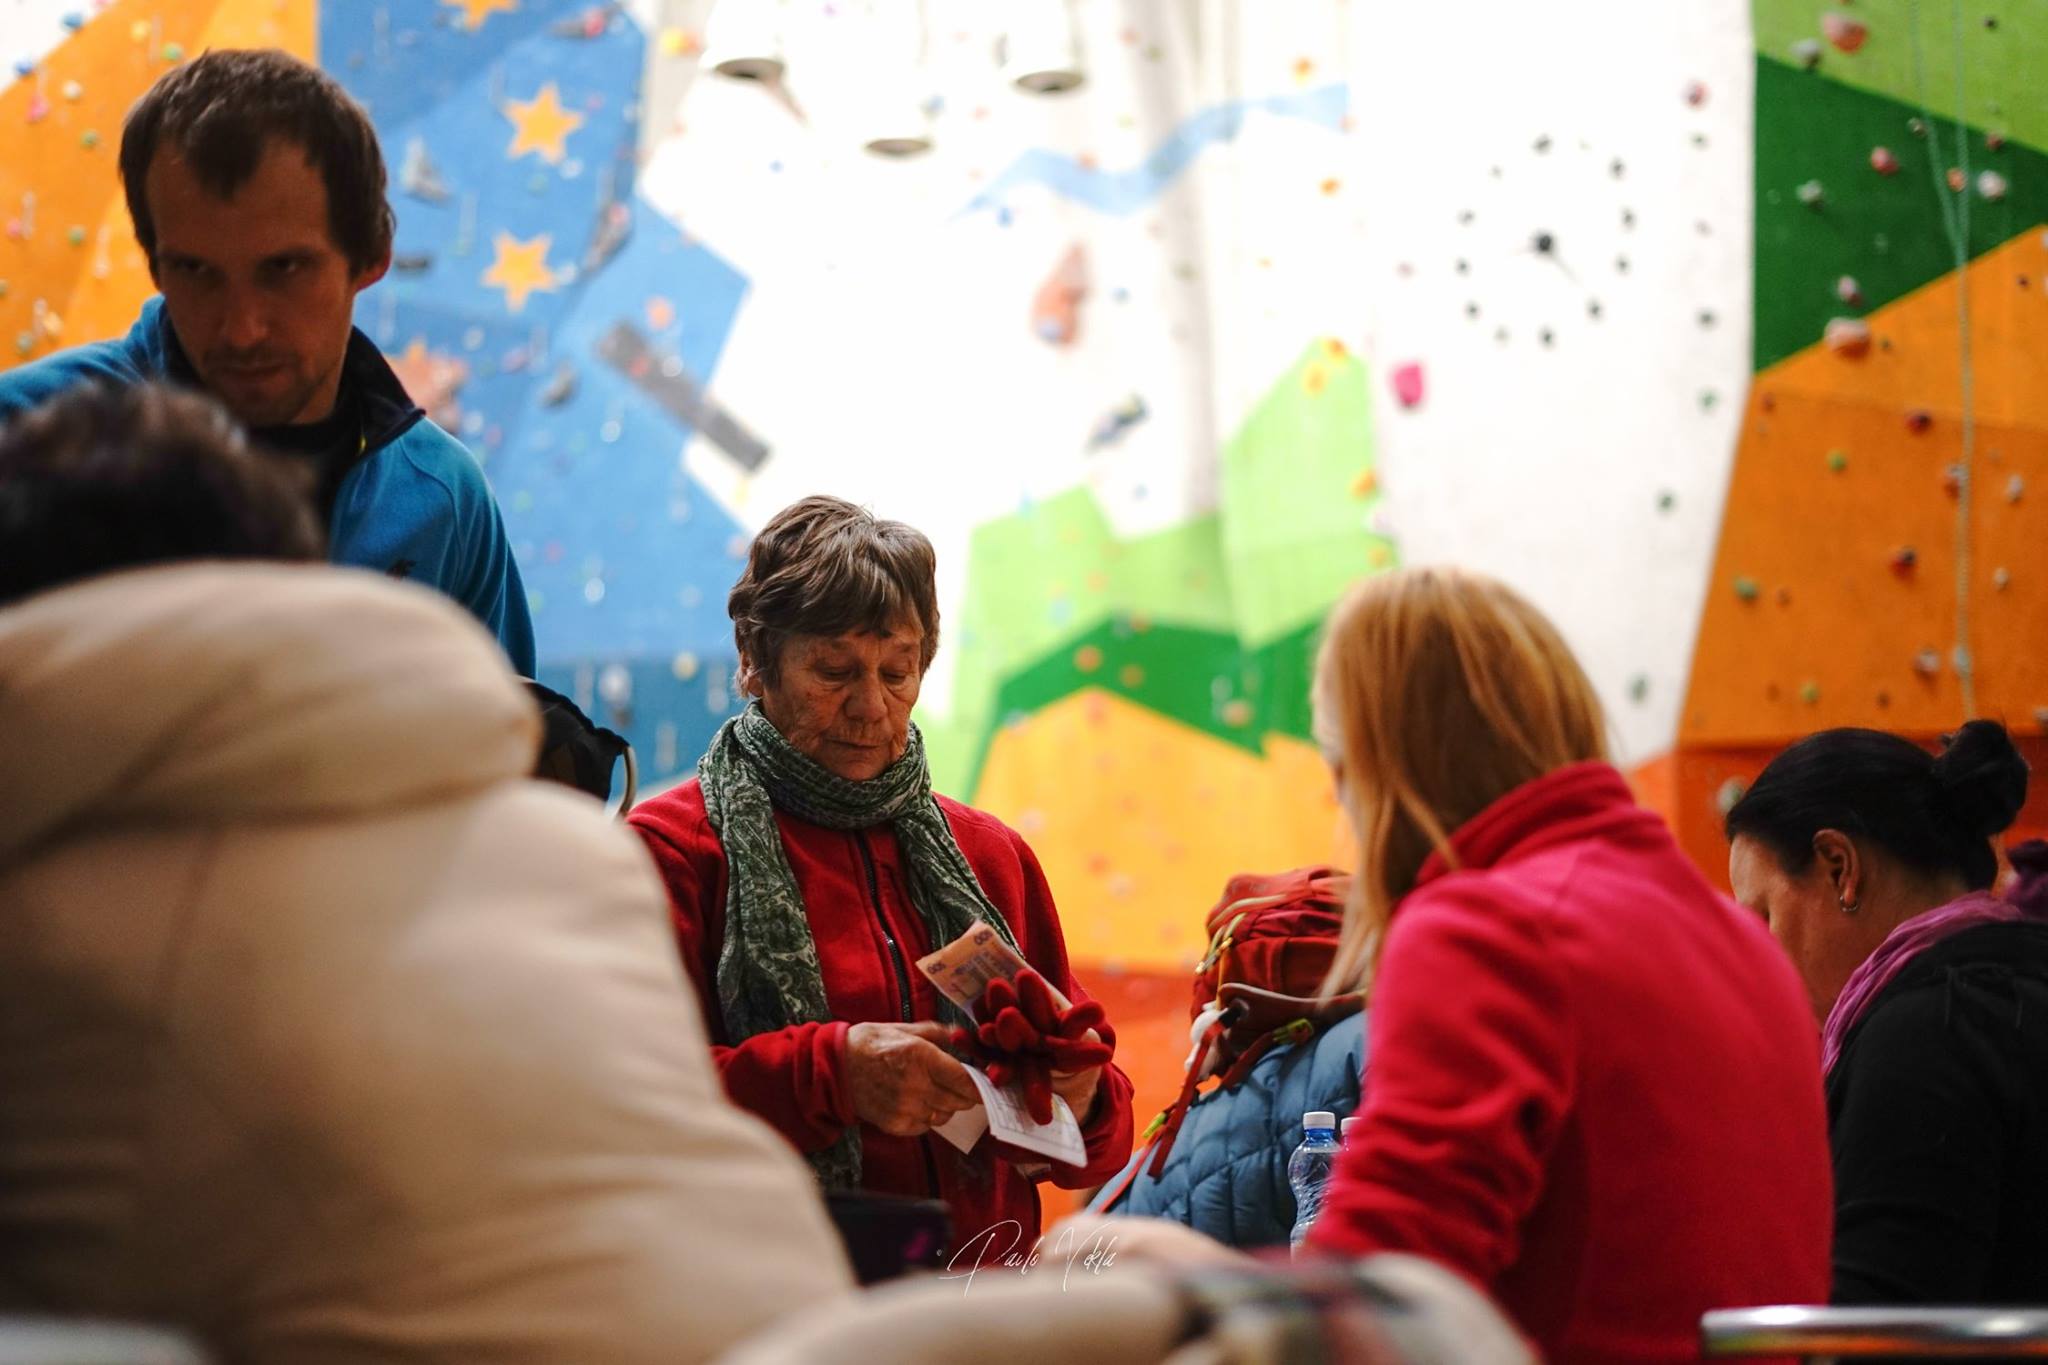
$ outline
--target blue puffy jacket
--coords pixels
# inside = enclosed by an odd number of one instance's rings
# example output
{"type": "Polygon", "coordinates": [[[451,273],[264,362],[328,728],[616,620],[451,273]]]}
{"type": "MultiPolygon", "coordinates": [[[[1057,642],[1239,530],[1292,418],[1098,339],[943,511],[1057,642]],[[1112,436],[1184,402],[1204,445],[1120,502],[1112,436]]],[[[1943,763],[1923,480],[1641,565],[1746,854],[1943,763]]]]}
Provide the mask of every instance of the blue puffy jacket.
{"type": "MultiPolygon", "coordinates": [[[[1303,1139],[1302,1114],[1320,1109],[1334,1112],[1340,1120],[1358,1109],[1366,1057],[1365,1016],[1360,1012],[1346,1017],[1306,1043],[1275,1050],[1260,1059],[1240,1085],[1200,1096],[1190,1108],[1160,1177],[1140,1173],[1112,1208],[1103,1205],[1124,1184],[1122,1174],[1107,1184],[1091,1210],[1159,1217],[1182,1223],[1228,1245],[1247,1248],[1287,1243],[1296,1211],[1286,1169],[1289,1156],[1303,1139]]],[[[1152,1153],[1142,1150],[1132,1161],[1148,1162],[1152,1153]]]]}
{"type": "MultiPolygon", "coordinates": [[[[331,560],[429,584],[462,604],[496,636],[515,670],[528,678],[535,673],[535,645],[528,602],[499,511],[478,462],[460,442],[425,417],[367,335],[354,330],[344,360],[345,379],[363,407],[365,453],[339,485],[329,530],[331,560]]],[[[86,380],[122,385],[157,379],[190,388],[200,385],[176,338],[161,297],[149,299],[132,329],[124,338],[79,346],[0,375],[0,422],[86,380]]]]}

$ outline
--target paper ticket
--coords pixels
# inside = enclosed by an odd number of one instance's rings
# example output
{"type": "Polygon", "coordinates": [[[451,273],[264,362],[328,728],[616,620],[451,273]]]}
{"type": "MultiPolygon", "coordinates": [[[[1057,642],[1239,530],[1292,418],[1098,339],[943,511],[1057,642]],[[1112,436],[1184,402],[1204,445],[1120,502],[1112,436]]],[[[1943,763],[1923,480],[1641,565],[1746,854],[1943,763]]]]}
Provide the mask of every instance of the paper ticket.
{"type": "Polygon", "coordinates": [[[1039,1124],[1031,1116],[1014,1088],[998,1088],[980,1069],[968,1065],[967,1072],[982,1097],[989,1132],[997,1140],[1069,1165],[1080,1166],[1086,1163],[1086,1145],[1076,1118],[1064,1099],[1056,1095],[1052,1098],[1053,1118],[1049,1123],[1039,1124]]]}

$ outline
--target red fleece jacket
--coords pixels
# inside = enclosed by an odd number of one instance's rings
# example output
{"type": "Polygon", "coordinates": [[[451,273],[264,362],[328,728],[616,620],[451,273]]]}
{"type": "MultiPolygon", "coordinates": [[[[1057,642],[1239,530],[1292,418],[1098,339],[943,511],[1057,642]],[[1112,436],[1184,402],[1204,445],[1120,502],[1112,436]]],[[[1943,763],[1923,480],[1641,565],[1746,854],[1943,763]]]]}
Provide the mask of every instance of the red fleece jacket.
{"type": "MultiPolygon", "coordinates": [[[[829,1145],[855,1120],[842,1072],[848,1027],[858,1021],[937,1021],[941,997],[914,963],[935,947],[910,898],[898,845],[887,826],[854,833],[832,831],[777,812],[778,826],[817,944],[832,1022],[800,1024],[730,1045],[717,1007],[716,966],[723,941],[728,876],[724,850],[706,817],[700,785],[694,780],[635,807],[630,820],[650,849],[669,890],[683,963],[697,987],[726,1091],[736,1103],[763,1118],[805,1154],[829,1145]]],[[[951,1208],[960,1269],[979,1262],[992,1269],[1008,1247],[1028,1252],[1041,1227],[1035,1186],[1010,1161],[991,1158],[986,1140],[970,1159],[939,1137],[898,1138],[863,1124],[864,1189],[941,1199],[951,1208]]],[[[992,903],[1005,915],[1025,959],[1076,1004],[1088,998],[1070,972],[1057,912],[1036,858],[1020,836],[990,815],[938,797],[957,842],[992,903]]],[[[1083,1127],[1089,1161],[1082,1167],[1054,1165],[1048,1177],[1063,1188],[1088,1188],[1113,1177],[1128,1157],[1132,1142],[1131,1085],[1114,1064],[1104,1068],[1095,1109],[1083,1127]]]]}
{"type": "Polygon", "coordinates": [[[1610,766],[1587,763],[1563,769],[1513,791],[1456,832],[1459,871],[1433,856],[1393,915],[1369,1009],[1370,1067],[1361,1115],[1310,1240],[1316,1248],[1351,1254],[1404,1250],[1440,1261],[1491,1293],[1551,1362],[1696,1361],[1701,1313],[1717,1307],[1826,1302],[1830,1287],[1831,1181],[1816,1027],[1795,972],[1760,921],[1714,892],[1610,766]]]}

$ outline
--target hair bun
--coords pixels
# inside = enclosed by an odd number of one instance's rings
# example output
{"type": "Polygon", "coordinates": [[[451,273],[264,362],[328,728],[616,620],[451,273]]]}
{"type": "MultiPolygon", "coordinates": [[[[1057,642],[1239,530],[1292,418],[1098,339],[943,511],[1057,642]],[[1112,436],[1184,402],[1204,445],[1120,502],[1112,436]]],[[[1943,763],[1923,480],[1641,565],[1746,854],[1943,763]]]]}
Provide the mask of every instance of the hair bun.
{"type": "Polygon", "coordinates": [[[1972,838],[1991,838],[2011,826],[2026,801],[2029,767],[2000,723],[1982,719],[1969,721],[1949,739],[1931,767],[1940,802],[1954,824],[1972,838]]]}

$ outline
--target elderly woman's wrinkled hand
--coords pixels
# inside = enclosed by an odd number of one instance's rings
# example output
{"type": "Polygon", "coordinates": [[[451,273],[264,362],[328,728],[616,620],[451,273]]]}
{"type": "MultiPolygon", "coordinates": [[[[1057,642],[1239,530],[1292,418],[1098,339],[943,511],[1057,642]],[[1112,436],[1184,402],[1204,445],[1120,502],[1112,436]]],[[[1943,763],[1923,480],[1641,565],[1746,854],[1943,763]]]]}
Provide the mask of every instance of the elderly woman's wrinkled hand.
{"type": "Polygon", "coordinates": [[[857,1118],[892,1136],[917,1137],[981,1101],[963,1065],[941,1047],[951,1032],[944,1024],[856,1023],[848,1029],[845,1074],[857,1118]]]}

